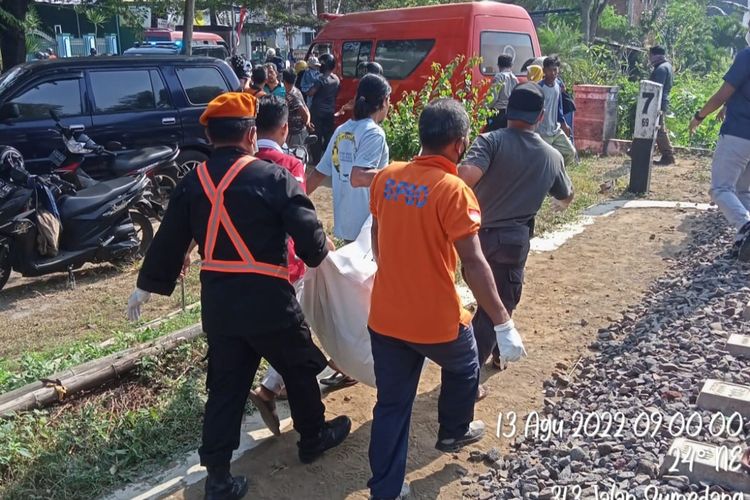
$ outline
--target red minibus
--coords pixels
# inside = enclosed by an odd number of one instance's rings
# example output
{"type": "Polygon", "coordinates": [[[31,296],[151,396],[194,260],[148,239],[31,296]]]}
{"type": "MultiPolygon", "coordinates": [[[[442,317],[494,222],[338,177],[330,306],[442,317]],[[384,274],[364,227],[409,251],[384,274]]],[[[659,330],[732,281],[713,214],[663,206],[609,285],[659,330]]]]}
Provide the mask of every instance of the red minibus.
{"type": "Polygon", "coordinates": [[[383,66],[385,76],[393,87],[393,101],[399,100],[404,91],[418,90],[432,73],[431,66],[434,61],[446,65],[458,55],[483,57],[481,67],[474,69],[474,79],[489,78],[497,71],[497,56],[502,53],[514,55],[514,71],[519,74],[524,61],[541,54],[534,25],[527,11],[519,6],[489,1],[475,2],[364,12],[341,15],[323,15],[329,21],[314,40],[307,55],[332,53],[337,59],[336,73],[343,82],[337,100],[339,106],[350,100],[356,92],[357,79],[361,76],[362,63],[374,60],[383,66]]]}

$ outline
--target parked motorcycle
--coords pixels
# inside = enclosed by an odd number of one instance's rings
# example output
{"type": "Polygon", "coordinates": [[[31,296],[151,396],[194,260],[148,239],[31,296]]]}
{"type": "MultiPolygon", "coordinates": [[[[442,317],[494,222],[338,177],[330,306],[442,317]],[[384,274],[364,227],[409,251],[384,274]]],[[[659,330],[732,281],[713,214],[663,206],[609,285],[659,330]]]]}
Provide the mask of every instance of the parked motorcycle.
{"type": "Polygon", "coordinates": [[[302,145],[294,146],[285,146],[284,150],[288,154],[290,154],[302,161],[303,165],[307,166],[309,159],[309,146],[313,145],[318,141],[318,137],[315,135],[308,135],[304,140],[302,145]]]}
{"type": "Polygon", "coordinates": [[[43,176],[31,176],[24,168],[22,155],[13,148],[0,146],[0,290],[6,284],[13,270],[27,277],[34,277],[67,270],[70,282],[74,283],[73,271],[89,262],[120,262],[139,257],[145,253],[153,237],[153,229],[149,218],[135,209],[142,200],[150,181],[144,174],[100,182],[92,187],[78,190],[74,186],[55,175],[43,176]],[[54,208],[58,211],[62,229],[59,236],[59,246],[54,256],[43,256],[39,251],[40,220],[39,213],[45,206],[45,194],[52,194],[54,208]]]}
{"type": "Polygon", "coordinates": [[[85,134],[85,130],[79,127],[75,129],[62,124],[58,115],[52,110],[50,114],[57,124],[55,130],[61,138],[65,148],[54,150],[49,159],[53,166],[53,172],[80,189],[93,187],[100,181],[115,179],[120,177],[146,175],[150,182],[149,191],[137,208],[147,216],[161,219],[165,211],[170,197],[176,185],[174,172],[178,169],[176,161],[180,151],[178,147],[160,146],[129,150],[123,150],[121,144],[116,142],[108,143],[106,148],[98,144],[85,134]]]}

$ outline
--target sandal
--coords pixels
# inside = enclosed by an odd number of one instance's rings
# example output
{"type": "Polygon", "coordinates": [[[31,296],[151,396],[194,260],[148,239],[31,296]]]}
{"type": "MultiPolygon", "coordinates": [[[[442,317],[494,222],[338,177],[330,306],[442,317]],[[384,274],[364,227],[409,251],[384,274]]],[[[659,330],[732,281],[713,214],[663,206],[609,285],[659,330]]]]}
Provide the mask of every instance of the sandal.
{"type": "Polygon", "coordinates": [[[267,401],[261,398],[255,391],[251,390],[248,397],[258,410],[263,421],[271,432],[276,436],[281,436],[280,426],[280,422],[274,401],[267,401]]]}
{"type": "Polygon", "coordinates": [[[493,354],[492,360],[492,364],[493,368],[494,368],[501,371],[506,369],[507,367],[507,363],[498,356],[497,356],[493,354]]]}
{"type": "Polygon", "coordinates": [[[488,390],[484,384],[480,384],[478,387],[477,395],[475,401],[478,402],[482,400],[487,396],[489,391],[488,390]]]}
{"type": "Polygon", "coordinates": [[[330,390],[339,389],[352,386],[358,383],[358,381],[340,371],[336,371],[328,377],[321,379],[320,383],[325,386],[330,390]]]}

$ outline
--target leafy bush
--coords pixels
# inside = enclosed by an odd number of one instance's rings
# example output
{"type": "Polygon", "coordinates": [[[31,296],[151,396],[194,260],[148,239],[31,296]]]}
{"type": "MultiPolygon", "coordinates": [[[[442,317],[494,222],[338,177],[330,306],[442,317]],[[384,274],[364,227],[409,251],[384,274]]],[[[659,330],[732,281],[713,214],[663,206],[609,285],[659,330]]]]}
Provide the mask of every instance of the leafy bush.
{"type": "Polygon", "coordinates": [[[489,83],[484,80],[474,82],[472,69],[481,65],[481,58],[476,57],[466,60],[465,56],[458,56],[450,63],[444,67],[437,63],[432,64],[432,73],[421,90],[404,93],[399,102],[393,106],[383,124],[390,150],[391,160],[408,160],[417,155],[419,151],[418,120],[422,109],[430,102],[439,98],[455,98],[463,104],[470,118],[471,129],[470,136],[472,141],[481,131],[490,115],[488,89],[489,83]]]}

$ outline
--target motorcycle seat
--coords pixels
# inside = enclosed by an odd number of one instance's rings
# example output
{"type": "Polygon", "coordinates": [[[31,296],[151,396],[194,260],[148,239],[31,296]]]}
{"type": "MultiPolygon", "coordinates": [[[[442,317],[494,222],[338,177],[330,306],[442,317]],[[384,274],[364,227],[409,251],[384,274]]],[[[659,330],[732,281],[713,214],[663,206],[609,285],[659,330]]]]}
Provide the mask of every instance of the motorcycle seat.
{"type": "Polygon", "coordinates": [[[62,196],[58,202],[62,218],[66,219],[97,208],[118,197],[127,192],[139,182],[139,179],[135,177],[125,177],[101,182],[92,187],[80,190],[74,195],[68,195],[62,196]]]}
{"type": "Polygon", "coordinates": [[[174,155],[175,150],[167,146],[155,146],[129,151],[117,152],[112,165],[112,170],[120,175],[126,175],[139,169],[155,163],[165,161],[174,155]]]}

